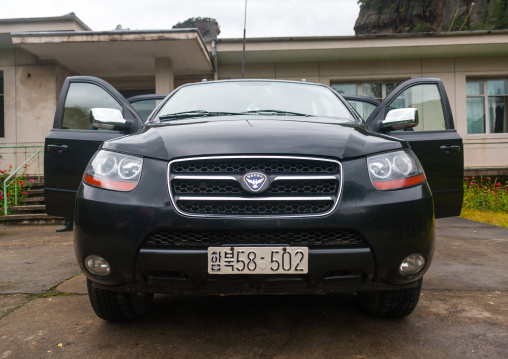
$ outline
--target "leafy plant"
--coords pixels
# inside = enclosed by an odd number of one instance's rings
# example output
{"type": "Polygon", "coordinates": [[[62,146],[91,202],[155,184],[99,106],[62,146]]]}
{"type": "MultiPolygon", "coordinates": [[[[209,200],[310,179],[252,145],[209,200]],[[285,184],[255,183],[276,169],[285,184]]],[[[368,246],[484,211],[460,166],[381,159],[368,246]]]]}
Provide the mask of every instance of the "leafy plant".
{"type": "Polygon", "coordinates": [[[19,205],[20,199],[26,198],[33,184],[34,180],[27,177],[30,176],[26,173],[28,165],[24,167],[21,173],[9,179],[7,188],[4,194],[4,182],[9,176],[12,169],[12,165],[10,165],[8,170],[0,170],[0,216],[4,215],[5,203],[5,198],[7,198],[7,202],[8,208],[16,205],[16,197],[19,205]]]}
{"type": "Polygon", "coordinates": [[[463,209],[472,209],[482,211],[487,211],[508,213],[508,179],[506,176],[496,177],[473,176],[469,177],[465,177],[463,187],[464,185],[464,192],[463,209]]]}

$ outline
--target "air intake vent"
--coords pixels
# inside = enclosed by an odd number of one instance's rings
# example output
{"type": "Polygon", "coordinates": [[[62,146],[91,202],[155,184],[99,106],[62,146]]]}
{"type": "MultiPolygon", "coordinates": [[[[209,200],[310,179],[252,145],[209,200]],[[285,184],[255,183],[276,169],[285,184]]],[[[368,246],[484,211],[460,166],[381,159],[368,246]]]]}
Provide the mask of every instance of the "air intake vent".
{"type": "Polygon", "coordinates": [[[150,234],[145,240],[142,247],[145,248],[155,248],[184,247],[190,248],[229,245],[283,245],[298,246],[321,247],[337,247],[360,248],[369,247],[366,242],[356,231],[339,229],[335,230],[319,229],[299,229],[297,230],[233,230],[223,231],[219,230],[193,231],[178,230],[172,231],[161,231],[150,234]]]}

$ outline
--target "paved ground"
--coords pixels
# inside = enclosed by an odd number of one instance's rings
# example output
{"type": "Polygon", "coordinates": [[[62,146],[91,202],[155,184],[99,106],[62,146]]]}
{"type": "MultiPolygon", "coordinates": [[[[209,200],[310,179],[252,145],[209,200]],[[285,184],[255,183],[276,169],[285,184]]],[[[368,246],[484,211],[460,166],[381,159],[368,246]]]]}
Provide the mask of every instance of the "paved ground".
{"type": "Polygon", "coordinates": [[[55,227],[0,227],[0,340],[0,358],[122,358],[126,357],[175,358],[227,357],[232,358],[445,358],[506,358],[508,354],[508,273],[505,269],[508,261],[508,229],[453,218],[438,221],[438,236],[435,260],[424,281],[424,290],[419,304],[412,316],[399,320],[384,320],[369,317],[360,310],[353,295],[327,296],[280,296],[198,297],[156,296],[154,305],[147,317],[135,323],[111,324],[98,319],[92,311],[85,293],[85,281],[74,262],[71,233],[55,234],[55,227]]]}

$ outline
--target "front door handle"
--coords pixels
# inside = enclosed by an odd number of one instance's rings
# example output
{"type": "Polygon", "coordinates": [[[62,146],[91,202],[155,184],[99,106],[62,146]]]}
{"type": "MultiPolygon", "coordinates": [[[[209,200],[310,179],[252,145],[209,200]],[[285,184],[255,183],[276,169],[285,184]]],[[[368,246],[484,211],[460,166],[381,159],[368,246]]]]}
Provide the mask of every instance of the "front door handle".
{"type": "Polygon", "coordinates": [[[441,151],[447,153],[445,154],[458,153],[461,151],[461,146],[459,145],[444,145],[440,147],[440,149],[441,151]]]}
{"type": "Polygon", "coordinates": [[[61,153],[65,152],[68,148],[68,146],[64,144],[49,144],[51,145],[47,145],[47,150],[50,152],[54,152],[61,153]]]}

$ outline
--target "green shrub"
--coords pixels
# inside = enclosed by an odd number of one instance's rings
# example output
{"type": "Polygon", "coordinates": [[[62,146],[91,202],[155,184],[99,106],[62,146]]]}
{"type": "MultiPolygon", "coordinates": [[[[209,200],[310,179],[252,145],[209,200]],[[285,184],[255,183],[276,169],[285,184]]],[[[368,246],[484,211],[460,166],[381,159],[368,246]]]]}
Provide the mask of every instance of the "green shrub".
{"type": "Polygon", "coordinates": [[[28,192],[31,188],[34,180],[27,177],[30,176],[26,173],[27,165],[21,172],[21,173],[9,179],[9,184],[4,194],[4,182],[9,176],[12,169],[12,165],[10,165],[8,170],[0,170],[0,216],[4,214],[4,209],[5,197],[7,200],[8,208],[16,205],[15,200],[17,196],[18,204],[20,200],[28,196],[28,192]]]}
{"type": "Polygon", "coordinates": [[[468,209],[473,209],[483,211],[501,212],[508,213],[508,180],[506,176],[498,177],[474,176],[464,178],[464,193],[463,208],[468,209]]]}

